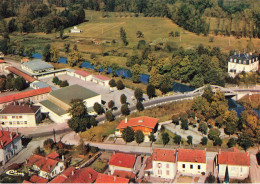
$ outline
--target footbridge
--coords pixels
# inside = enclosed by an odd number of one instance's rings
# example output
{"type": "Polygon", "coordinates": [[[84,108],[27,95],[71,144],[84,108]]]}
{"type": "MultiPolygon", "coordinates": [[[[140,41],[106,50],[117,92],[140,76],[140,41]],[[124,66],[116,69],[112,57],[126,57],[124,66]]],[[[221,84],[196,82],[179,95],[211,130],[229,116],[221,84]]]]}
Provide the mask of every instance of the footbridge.
{"type": "MultiPolygon", "coordinates": [[[[211,86],[213,92],[216,93],[218,91],[224,92],[225,96],[227,96],[232,97],[237,95],[238,94],[234,91],[228,88],[225,88],[220,86],[214,85],[210,85],[210,88],[211,86]]],[[[204,90],[208,87],[208,85],[204,85],[206,86],[203,86],[194,90],[194,91],[189,92],[193,94],[199,94],[197,95],[203,94],[204,90]]]]}

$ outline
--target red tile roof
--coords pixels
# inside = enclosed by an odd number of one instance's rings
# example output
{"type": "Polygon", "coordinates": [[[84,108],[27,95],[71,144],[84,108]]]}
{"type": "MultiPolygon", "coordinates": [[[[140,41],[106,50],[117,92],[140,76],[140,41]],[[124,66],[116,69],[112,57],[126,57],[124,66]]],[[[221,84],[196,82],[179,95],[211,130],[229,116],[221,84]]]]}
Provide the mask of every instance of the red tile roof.
{"type": "Polygon", "coordinates": [[[92,77],[95,78],[96,78],[103,81],[109,81],[111,79],[103,75],[96,75],[92,77]]]}
{"type": "Polygon", "coordinates": [[[128,120],[127,119],[127,123],[125,123],[125,120],[122,120],[120,124],[117,127],[117,129],[120,129],[125,128],[129,126],[129,127],[140,126],[146,127],[154,129],[158,122],[158,119],[146,116],[141,116],[143,117],[132,118],[128,120]]]}
{"type": "Polygon", "coordinates": [[[109,162],[109,165],[119,166],[120,167],[133,168],[136,160],[136,155],[132,154],[120,153],[116,153],[112,155],[109,162]]]}
{"type": "Polygon", "coordinates": [[[50,181],[49,183],[64,183],[65,180],[72,175],[73,171],[74,173],[76,169],[74,169],[76,168],[72,166],[70,167],[65,170],[60,174],[50,181]]]}
{"type": "Polygon", "coordinates": [[[223,151],[218,154],[218,164],[223,164],[244,166],[250,166],[250,154],[245,152],[235,152],[223,151]]]}
{"type": "Polygon", "coordinates": [[[53,159],[55,159],[59,157],[59,154],[57,152],[53,152],[49,154],[45,157],[47,157],[53,159]]]}
{"type": "Polygon", "coordinates": [[[26,58],[25,58],[20,61],[22,62],[28,62],[30,60],[26,58]]]}
{"type": "Polygon", "coordinates": [[[176,150],[162,149],[155,149],[153,150],[152,159],[153,161],[157,161],[170,162],[174,162],[175,164],[176,156],[176,150]]]}
{"type": "Polygon", "coordinates": [[[30,97],[39,95],[51,92],[52,91],[50,87],[45,87],[47,88],[43,88],[31,90],[23,92],[22,92],[15,94],[1,97],[0,100],[0,104],[8,102],[12,102],[13,101],[22,99],[30,97]]]}
{"type": "Polygon", "coordinates": [[[17,105],[9,104],[11,105],[6,106],[0,113],[1,114],[16,114],[31,113],[36,113],[40,108],[40,106],[37,106],[25,104],[17,105]]]}
{"type": "Polygon", "coordinates": [[[34,175],[30,178],[30,182],[35,183],[47,183],[48,181],[48,179],[43,178],[36,175],[34,175]]]}
{"type": "Polygon", "coordinates": [[[34,165],[35,165],[40,168],[40,170],[44,171],[48,173],[50,173],[56,165],[57,165],[58,161],[50,158],[41,156],[39,155],[33,154],[28,160],[27,164],[24,165],[31,167],[34,165]]]}
{"type": "Polygon", "coordinates": [[[36,79],[25,73],[14,67],[10,66],[6,68],[8,69],[6,70],[8,70],[16,75],[17,75],[24,78],[25,80],[31,83],[32,82],[36,80],[36,79]]]}
{"type": "Polygon", "coordinates": [[[119,177],[103,174],[99,173],[98,175],[95,183],[129,183],[129,179],[119,177]]]}
{"type": "Polygon", "coordinates": [[[5,63],[5,61],[1,59],[0,58],[0,63],[5,63]]]}
{"type": "Polygon", "coordinates": [[[98,174],[99,173],[89,167],[86,168],[82,168],[78,170],[76,170],[76,172],[70,177],[63,181],[65,182],[62,183],[93,183],[97,178],[98,174]]]}
{"type": "Polygon", "coordinates": [[[119,170],[115,170],[113,174],[113,176],[124,178],[128,178],[129,179],[135,178],[136,175],[132,172],[119,170]]]}
{"type": "Polygon", "coordinates": [[[206,151],[204,150],[188,149],[179,149],[178,152],[178,161],[183,162],[193,162],[202,163],[206,163],[206,151]]]}
{"type": "Polygon", "coordinates": [[[1,131],[0,129],[0,149],[4,148],[5,147],[15,139],[19,137],[20,136],[19,132],[18,134],[14,132],[5,131],[1,131]]]}
{"type": "Polygon", "coordinates": [[[86,77],[92,74],[88,72],[83,70],[76,70],[75,73],[84,77],[86,77]]]}

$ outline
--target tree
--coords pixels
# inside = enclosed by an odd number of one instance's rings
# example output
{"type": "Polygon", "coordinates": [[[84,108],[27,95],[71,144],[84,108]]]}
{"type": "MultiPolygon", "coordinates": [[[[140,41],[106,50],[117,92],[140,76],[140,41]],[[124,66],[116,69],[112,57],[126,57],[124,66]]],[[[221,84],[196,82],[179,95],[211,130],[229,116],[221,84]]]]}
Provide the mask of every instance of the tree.
{"type": "Polygon", "coordinates": [[[213,92],[211,86],[207,86],[204,90],[203,94],[202,95],[202,96],[204,99],[205,97],[210,104],[213,100],[214,93],[213,92]]]}
{"type": "Polygon", "coordinates": [[[61,82],[59,86],[62,87],[70,86],[69,85],[69,84],[67,80],[65,80],[61,82]]]}
{"type": "Polygon", "coordinates": [[[26,85],[26,83],[25,79],[19,76],[20,77],[15,78],[14,83],[14,88],[20,91],[24,89],[25,89],[26,85]]]}
{"type": "Polygon", "coordinates": [[[60,79],[56,76],[54,78],[53,76],[52,84],[53,82],[56,86],[58,84],[59,80],[60,79]]]}
{"type": "Polygon", "coordinates": [[[70,52],[69,52],[68,56],[68,60],[67,64],[72,67],[72,66],[79,65],[80,65],[83,60],[82,55],[80,52],[74,49],[70,52]]]}
{"type": "Polygon", "coordinates": [[[134,134],[135,134],[133,129],[130,127],[126,127],[122,132],[122,137],[126,143],[134,141],[134,137],[135,139],[134,134]]]}
{"type": "Polygon", "coordinates": [[[34,151],[33,152],[33,153],[38,155],[45,156],[45,151],[39,146],[37,147],[36,147],[34,151]]]}
{"type": "Polygon", "coordinates": [[[136,143],[140,144],[141,143],[144,141],[144,134],[141,130],[137,130],[135,133],[135,139],[136,143]]]}
{"type": "Polygon", "coordinates": [[[191,145],[193,140],[193,138],[190,134],[187,138],[187,143],[191,145]]]}
{"type": "Polygon", "coordinates": [[[245,133],[243,133],[239,136],[238,140],[238,144],[243,148],[244,148],[245,151],[249,148],[253,146],[254,144],[252,139],[249,134],[245,133]]]}
{"type": "Polygon", "coordinates": [[[125,87],[122,81],[120,80],[118,80],[117,83],[117,89],[120,90],[124,89],[125,87]]]}
{"type": "Polygon", "coordinates": [[[156,138],[154,134],[150,134],[149,137],[150,142],[152,143],[156,141],[156,138]]]}
{"type": "Polygon", "coordinates": [[[168,144],[170,140],[169,135],[167,132],[164,132],[162,135],[162,140],[164,145],[168,144]]]}
{"type": "Polygon", "coordinates": [[[65,53],[67,54],[71,51],[70,48],[70,43],[65,43],[64,45],[65,53]]]}
{"type": "Polygon", "coordinates": [[[91,116],[89,122],[90,120],[90,125],[94,127],[98,125],[98,121],[96,120],[94,116],[91,116]]]}
{"type": "Polygon", "coordinates": [[[112,100],[111,99],[108,103],[108,107],[112,110],[114,108],[115,104],[116,103],[112,100]]]}
{"type": "Polygon", "coordinates": [[[206,135],[207,133],[208,128],[206,123],[200,123],[199,126],[198,130],[204,134],[206,135]]]}
{"type": "Polygon", "coordinates": [[[179,125],[179,117],[177,115],[173,115],[172,118],[172,123],[176,125],[179,125]]]}
{"type": "Polygon", "coordinates": [[[180,144],[181,143],[181,139],[182,139],[180,135],[176,135],[173,139],[174,139],[174,143],[176,144],[180,144]]]}
{"type": "Polygon", "coordinates": [[[214,175],[210,172],[210,173],[206,178],[205,183],[216,183],[216,179],[214,175]]]}
{"type": "Polygon", "coordinates": [[[229,135],[231,135],[235,133],[237,129],[238,125],[238,122],[239,118],[237,117],[237,113],[233,110],[231,111],[226,111],[224,118],[224,124],[226,124],[226,127],[224,129],[225,133],[229,135]]]}
{"type": "Polygon", "coordinates": [[[147,89],[146,89],[148,97],[151,98],[155,97],[156,96],[155,91],[155,86],[151,84],[148,84],[147,89]]]}
{"type": "Polygon", "coordinates": [[[85,105],[83,100],[79,99],[72,99],[70,102],[70,107],[67,112],[73,117],[84,117],[87,113],[87,109],[85,105]]]}
{"type": "Polygon", "coordinates": [[[53,148],[54,144],[54,143],[53,139],[49,138],[47,139],[43,142],[43,146],[46,151],[48,151],[49,149],[49,151],[53,148]]]}
{"type": "Polygon", "coordinates": [[[211,128],[209,131],[208,136],[209,139],[214,141],[215,140],[220,136],[220,131],[219,130],[215,128],[211,128]]]}
{"type": "Polygon", "coordinates": [[[222,141],[220,137],[218,137],[214,140],[213,145],[216,146],[221,146],[222,145],[222,141]]]}
{"type": "Polygon", "coordinates": [[[130,114],[130,111],[127,105],[125,104],[123,104],[121,108],[121,113],[126,116],[130,114]]]}
{"type": "Polygon", "coordinates": [[[207,145],[208,139],[207,137],[203,137],[201,140],[201,144],[203,145],[207,145]]]}
{"type": "Polygon", "coordinates": [[[87,130],[86,129],[91,127],[91,125],[89,119],[90,118],[84,117],[72,117],[68,122],[69,127],[74,131],[77,133],[80,132],[87,130]]]}
{"type": "Polygon", "coordinates": [[[104,108],[100,105],[102,104],[100,104],[97,102],[96,102],[93,107],[95,112],[99,115],[104,113],[104,108]]]}
{"type": "Polygon", "coordinates": [[[181,129],[188,130],[189,129],[188,124],[188,119],[184,119],[183,121],[182,119],[181,128],[181,129]]]}
{"type": "Polygon", "coordinates": [[[52,61],[51,60],[51,52],[50,54],[51,45],[49,44],[47,44],[44,48],[42,55],[43,55],[43,59],[48,62],[52,61]]]}
{"type": "Polygon", "coordinates": [[[50,62],[52,62],[56,63],[58,61],[59,57],[59,51],[56,47],[52,45],[50,48],[50,62]]]}
{"type": "Polygon", "coordinates": [[[127,98],[125,94],[123,94],[120,96],[120,100],[121,104],[126,104],[127,100],[127,98]]]}
{"type": "Polygon", "coordinates": [[[85,155],[84,156],[87,154],[88,150],[86,145],[83,140],[84,139],[80,139],[79,143],[77,147],[77,153],[81,155],[85,155]]]}
{"type": "Polygon", "coordinates": [[[140,31],[138,30],[136,34],[137,38],[144,38],[144,34],[140,31]]]}
{"type": "Polygon", "coordinates": [[[236,144],[236,140],[234,138],[230,138],[227,144],[229,148],[234,147],[236,144]]]}
{"type": "Polygon", "coordinates": [[[124,46],[127,46],[128,44],[126,33],[125,29],[122,27],[120,29],[120,37],[122,41],[124,46]]]}
{"type": "Polygon", "coordinates": [[[107,121],[111,121],[110,122],[114,120],[115,117],[111,111],[107,111],[105,114],[107,121]]]}
{"type": "Polygon", "coordinates": [[[136,88],[134,92],[135,97],[137,101],[140,101],[143,97],[143,93],[141,89],[140,88],[136,88]]]}
{"type": "Polygon", "coordinates": [[[141,102],[137,102],[136,107],[138,111],[143,111],[144,109],[144,107],[142,103],[141,102]]]}
{"type": "Polygon", "coordinates": [[[144,40],[139,40],[137,47],[137,49],[144,49],[146,46],[146,41],[144,40]]]}
{"type": "Polygon", "coordinates": [[[170,31],[168,35],[170,36],[168,37],[174,37],[174,32],[172,31],[171,32],[170,31]]]}
{"type": "Polygon", "coordinates": [[[136,64],[132,66],[131,69],[132,77],[131,77],[133,82],[135,83],[139,83],[140,81],[140,74],[141,70],[140,65],[136,64]]]}
{"type": "Polygon", "coordinates": [[[117,86],[117,84],[114,79],[111,79],[109,82],[109,86],[112,88],[117,86]]]}

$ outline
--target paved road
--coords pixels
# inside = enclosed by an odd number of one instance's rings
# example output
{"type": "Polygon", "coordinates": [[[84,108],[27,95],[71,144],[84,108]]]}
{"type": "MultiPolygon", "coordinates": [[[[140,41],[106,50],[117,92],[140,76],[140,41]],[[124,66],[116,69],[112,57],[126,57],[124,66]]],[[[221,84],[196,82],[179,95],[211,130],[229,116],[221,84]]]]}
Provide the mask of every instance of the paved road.
{"type": "Polygon", "coordinates": [[[254,183],[260,183],[260,168],[258,164],[256,159],[256,155],[254,154],[250,154],[250,178],[253,184],[254,183]]]}

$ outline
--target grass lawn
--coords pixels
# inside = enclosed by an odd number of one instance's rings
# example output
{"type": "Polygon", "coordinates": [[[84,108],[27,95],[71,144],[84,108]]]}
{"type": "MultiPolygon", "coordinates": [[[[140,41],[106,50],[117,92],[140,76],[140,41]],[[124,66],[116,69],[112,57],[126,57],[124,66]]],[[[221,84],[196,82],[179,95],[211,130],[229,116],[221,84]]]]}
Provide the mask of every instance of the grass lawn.
{"type": "Polygon", "coordinates": [[[98,159],[89,167],[100,173],[104,172],[105,170],[108,166],[108,161],[98,159]]]}

